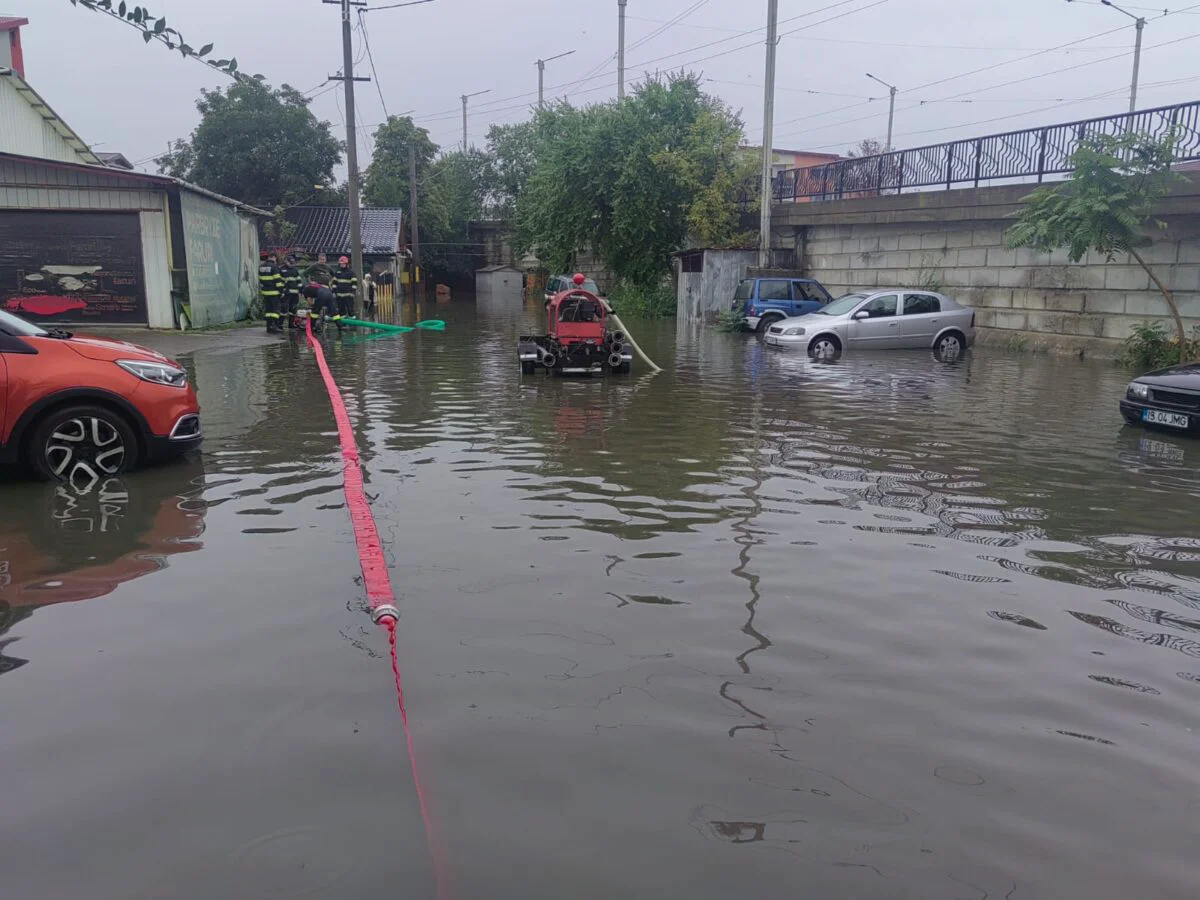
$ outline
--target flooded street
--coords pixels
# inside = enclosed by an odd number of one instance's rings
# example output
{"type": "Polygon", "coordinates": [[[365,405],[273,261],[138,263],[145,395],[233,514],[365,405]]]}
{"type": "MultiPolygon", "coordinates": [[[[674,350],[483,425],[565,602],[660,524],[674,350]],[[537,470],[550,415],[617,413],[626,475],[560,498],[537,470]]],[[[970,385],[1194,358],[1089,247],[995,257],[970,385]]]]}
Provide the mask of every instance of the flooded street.
{"type": "MultiPolygon", "coordinates": [[[[434,846],[458,898],[530,900],[743,896],[898,900],[1194,898],[1200,890],[1200,442],[1122,428],[1116,402],[1128,377],[1110,364],[979,350],[948,366],[919,351],[861,355],[826,364],[764,349],[753,337],[630,322],[663,374],[576,381],[518,375],[514,342],[542,314],[539,300],[518,308],[480,298],[423,309],[448,321],[447,332],[329,341],[327,354],[350,411],[400,607],[399,655],[434,846]]],[[[0,882],[13,900],[434,897],[433,872],[396,706],[386,637],[365,615],[332,415],[310,350],[286,338],[272,346],[186,354],[204,408],[205,446],[198,458],[111,481],[80,497],[53,486],[7,481],[0,484],[0,882]]]]}

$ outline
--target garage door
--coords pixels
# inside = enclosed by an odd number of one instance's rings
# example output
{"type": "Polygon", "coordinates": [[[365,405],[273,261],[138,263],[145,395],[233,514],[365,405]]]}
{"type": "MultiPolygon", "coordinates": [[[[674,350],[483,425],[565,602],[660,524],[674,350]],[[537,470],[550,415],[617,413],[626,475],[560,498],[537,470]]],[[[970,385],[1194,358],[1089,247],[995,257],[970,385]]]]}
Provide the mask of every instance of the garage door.
{"type": "Polygon", "coordinates": [[[147,324],[147,312],[139,219],[137,213],[0,210],[0,307],[36,322],[147,324]]]}

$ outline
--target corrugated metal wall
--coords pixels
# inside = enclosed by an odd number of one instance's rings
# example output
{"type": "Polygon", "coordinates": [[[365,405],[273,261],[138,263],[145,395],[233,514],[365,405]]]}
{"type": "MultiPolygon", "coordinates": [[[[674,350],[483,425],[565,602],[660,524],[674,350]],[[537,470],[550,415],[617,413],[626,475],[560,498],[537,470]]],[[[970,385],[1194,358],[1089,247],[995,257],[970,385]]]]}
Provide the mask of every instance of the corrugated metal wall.
{"type": "Polygon", "coordinates": [[[78,163],[82,161],[77,153],[18,93],[10,77],[0,76],[0,152],[18,154],[78,163]]]}
{"type": "Polygon", "coordinates": [[[162,211],[162,192],[147,189],[133,180],[54,166],[0,159],[0,207],[24,209],[123,210],[131,211],[144,210],[162,211]]]}
{"type": "Polygon", "coordinates": [[[745,277],[746,267],[755,263],[757,256],[755,251],[710,249],[704,251],[702,272],[682,272],[677,261],[676,266],[678,274],[677,297],[677,317],[690,321],[707,319],[713,314],[730,308],[739,281],[745,277]]]}
{"type": "Polygon", "coordinates": [[[81,211],[126,211],[139,213],[148,323],[155,328],[174,328],[176,324],[171,296],[170,251],[166,193],[125,177],[31,162],[0,159],[0,209],[81,211]]]}
{"type": "Polygon", "coordinates": [[[148,324],[150,328],[172,329],[176,326],[171,295],[172,285],[166,211],[160,210],[156,212],[142,211],[139,215],[140,219],[145,286],[147,301],[148,324]]]}

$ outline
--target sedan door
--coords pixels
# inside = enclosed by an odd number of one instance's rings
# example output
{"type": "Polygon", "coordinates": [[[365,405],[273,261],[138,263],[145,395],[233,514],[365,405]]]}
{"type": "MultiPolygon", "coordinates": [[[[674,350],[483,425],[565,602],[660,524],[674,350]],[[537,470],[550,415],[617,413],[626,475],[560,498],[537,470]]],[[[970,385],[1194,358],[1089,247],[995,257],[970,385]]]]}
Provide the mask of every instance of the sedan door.
{"type": "Polygon", "coordinates": [[[868,316],[861,318],[852,318],[848,328],[848,344],[859,349],[891,349],[901,346],[899,323],[901,317],[897,315],[900,296],[893,293],[875,296],[857,309],[852,316],[858,317],[865,311],[868,316]]]}
{"type": "Polygon", "coordinates": [[[940,298],[928,293],[909,293],[904,296],[903,313],[900,320],[900,332],[903,348],[926,348],[931,346],[935,334],[941,327],[942,314],[940,298]]]}

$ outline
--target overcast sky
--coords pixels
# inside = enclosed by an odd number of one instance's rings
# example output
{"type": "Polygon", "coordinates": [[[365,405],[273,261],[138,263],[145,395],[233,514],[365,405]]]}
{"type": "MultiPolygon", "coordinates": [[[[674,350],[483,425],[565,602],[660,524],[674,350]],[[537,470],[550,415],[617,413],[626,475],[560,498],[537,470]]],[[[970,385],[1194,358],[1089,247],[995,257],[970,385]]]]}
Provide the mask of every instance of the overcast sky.
{"type": "MultiPolygon", "coordinates": [[[[779,0],[780,33],[774,146],[841,153],[864,138],[884,139],[888,90],[864,76],[868,71],[898,87],[894,145],[905,147],[1120,112],[1127,108],[1135,28],[1133,20],[1090,0],[779,0]]],[[[571,50],[575,54],[546,64],[547,98],[565,96],[577,104],[615,97],[616,0],[435,0],[422,6],[367,12],[365,20],[379,85],[359,83],[360,156],[369,158],[372,124],[409,110],[443,147],[461,141],[460,94],[491,90],[471,100],[470,141],[482,145],[489,124],[523,120],[536,98],[536,59],[571,50]]],[[[226,85],[224,77],[157,44],[145,46],[133,29],[60,0],[0,0],[0,10],[29,18],[23,37],[28,79],[64,119],[99,150],[122,152],[137,162],[162,152],[170,139],[187,136],[199,119],[193,104],[200,88],[226,85]]],[[[706,77],[706,87],[742,113],[749,143],[761,141],[766,0],[627,0],[627,80],[633,82],[649,71],[685,67],[706,77]]],[[[339,8],[309,0],[144,0],[151,13],[165,16],[196,47],[212,41],[218,56],[236,56],[241,68],[316,94],[312,110],[344,132],[341,89],[320,93],[321,82],[341,67],[339,8]]],[[[1150,0],[1133,0],[1126,8],[1146,18],[1138,105],[1142,108],[1195,99],[1200,83],[1200,1],[1159,0],[1172,14],[1150,0]]],[[[353,38],[361,75],[370,74],[361,30],[353,38]]]]}

